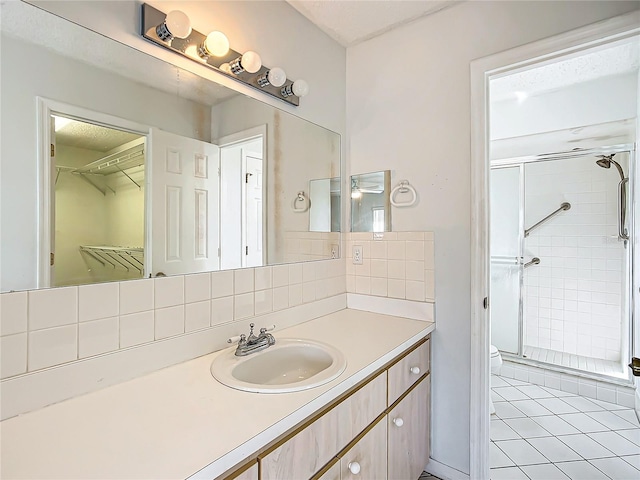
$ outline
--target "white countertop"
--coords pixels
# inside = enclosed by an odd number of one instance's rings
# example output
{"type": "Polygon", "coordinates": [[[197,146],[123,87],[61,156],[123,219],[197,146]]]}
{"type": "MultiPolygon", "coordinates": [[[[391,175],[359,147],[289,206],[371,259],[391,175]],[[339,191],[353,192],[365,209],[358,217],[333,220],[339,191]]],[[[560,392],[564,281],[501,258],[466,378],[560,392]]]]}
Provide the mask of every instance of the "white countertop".
{"type": "Polygon", "coordinates": [[[325,405],[435,329],[434,323],[347,309],[273,333],[276,338],[307,338],[329,343],[342,351],[348,360],[346,370],[332,382],[306,391],[282,394],[261,394],[238,391],[220,384],[210,375],[210,364],[220,351],[201,357],[141,377],[26,414],[0,422],[0,477],[8,479],[29,478],[42,480],[49,478],[79,479],[102,478],[114,479],[205,478],[215,478],[325,405]]]}

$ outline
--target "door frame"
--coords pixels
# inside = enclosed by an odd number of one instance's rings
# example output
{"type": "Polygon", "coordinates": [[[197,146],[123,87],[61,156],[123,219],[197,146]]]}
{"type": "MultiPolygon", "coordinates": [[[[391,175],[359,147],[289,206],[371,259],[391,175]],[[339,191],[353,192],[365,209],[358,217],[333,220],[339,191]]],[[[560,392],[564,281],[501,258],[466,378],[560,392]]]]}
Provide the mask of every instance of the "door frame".
{"type": "MultiPolygon", "coordinates": [[[[263,226],[262,231],[263,253],[262,264],[267,265],[267,243],[268,239],[267,216],[268,206],[269,200],[266,194],[267,192],[266,186],[269,180],[268,168],[269,164],[267,151],[268,153],[267,123],[254,127],[227,135],[219,137],[217,144],[220,149],[231,146],[247,142],[258,138],[262,138],[262,151],[263,173],[262,193],[263,199],[262,218],[263,226]]],[[[219,236],[222,237],[222,227],[219,236]]],[[[221,243],[222,239],[220,237],[219,242],[221,243]]],[[[220,188],[220,193],[222,192],[222,188],[220,188]]],[[[222,163],[220,167],[222,170],[222,163]]]]}
{"type": "MultiPolygon", "coordinates": [[[[50,146],[53,140],[50,125],[50,117],[57,114],[81,121],[137,134],[146,138],[146,144],[151,127],[142,124],[111,115],[39,96],[36,99],[37,125],[37,172],[38,192],[37,207],[38,227],[37,256],[37,288],[51,288],[50,267],[50,260],[51,246],[53,241],[51,232],[53,211],[52,195],[55,193],[52,188],[52,184],[50,146]]],[[[145,234],[145,252],[150,252],[151,242],[151,237],[148,227],[151,205],[149,184],[151,163],[145,146],[145,218],[144,222],[145,234]]],[[[144,254],[144,274],[148,273],[149,256],[144,254]]]]}
{"type": "Polygon", "coordinates": [[[470,426],[470,479],[489,478],[490,415],[489,410],[490,388],[490,365],[489,358],[490,338],[489,311],[483,304],[483,300],[489,297],[489,179],[489,78],[501,75],[545,61],[551,61],[559,57],[640,34],[639,19],[640,11],[630,13],[602,21],[545,39],[472,61],[470,65],[471,110],[471,300],[470,426]]]}

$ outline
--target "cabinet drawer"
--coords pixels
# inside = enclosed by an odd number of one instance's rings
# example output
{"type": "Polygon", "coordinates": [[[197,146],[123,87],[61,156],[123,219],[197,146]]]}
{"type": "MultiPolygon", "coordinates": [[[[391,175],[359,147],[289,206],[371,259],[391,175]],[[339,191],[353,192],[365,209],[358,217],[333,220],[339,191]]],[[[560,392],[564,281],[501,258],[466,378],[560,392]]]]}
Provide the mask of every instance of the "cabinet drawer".
{"type": "Polygon", "coordinates": [[[400,402],[387,414],[388,428],[388,480],[418,479],[429,459],[430,439],[430,377],[427,377],[419,384],[400,402]]]}
{"type": "Polygon", "coordinates": [[[430,369],[430,340],[428,340],[399,361],[388,370],[388,405],[392,405],[400,396],[430,369]]]}
{"type": "Polygon", "coordinates": [[[340,460],[341,480],[386,480],[387,476],[387,424],[384,417],[353,446],[353,447],[343,454],[340,460]]]}
{"type": "Polygon", "coordinates": [[[261,480],[280,479],[308,479],[324,466],[375,419],[385,408],[386,372],[383,372],[364,386],[278,447],[260,457],[261,473],[261,480]]]}

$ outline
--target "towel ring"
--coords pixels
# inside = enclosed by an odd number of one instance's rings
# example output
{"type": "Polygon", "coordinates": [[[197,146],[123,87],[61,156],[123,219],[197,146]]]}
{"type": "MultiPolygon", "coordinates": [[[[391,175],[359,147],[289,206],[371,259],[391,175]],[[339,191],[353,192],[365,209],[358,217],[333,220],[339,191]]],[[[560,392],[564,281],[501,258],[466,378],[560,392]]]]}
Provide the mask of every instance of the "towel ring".
{"type": "Polygon", "coordinates": [[[306,196],[304,191],[300,191],[294,198],[292,205],[292,210],[297,213],[301,213],[305,212],[309,209],[310,205],[310,200],[306,196]],[[302,206],[298,206],[299,203],[302,206]]]}
{"type": "Polygon", "coordinates": [[[417,200],[417,196],[416,191],[413,186],[411,186],[408,180],[402,180],[397,186],[392,189],[390,196],[390,202],[392,206],[399,207],[404,207],[411,206],[415,204],[417,200]],[[398,193],[402,194],[409,193],[411,194],[411,199],[407,201],[395,201],[395,197],[398,193]]]}

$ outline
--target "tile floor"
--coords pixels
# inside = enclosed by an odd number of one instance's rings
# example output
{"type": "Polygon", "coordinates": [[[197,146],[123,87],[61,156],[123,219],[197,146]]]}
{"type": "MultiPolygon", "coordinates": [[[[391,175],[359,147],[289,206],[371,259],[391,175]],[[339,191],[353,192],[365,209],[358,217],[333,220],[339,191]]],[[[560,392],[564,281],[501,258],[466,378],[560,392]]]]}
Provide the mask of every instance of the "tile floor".
{"type": "Polygon", "coordinates": [[[640,426],[634,410],[621,406],[499,376],[492,376],[491,394],[496,410],[496,415],[492,415],[490,454],[491,480],[517,480],[521,479],[542,480],[569,479],[576,480],[602,479],[607,480],[640,480],[640,426]]]}

